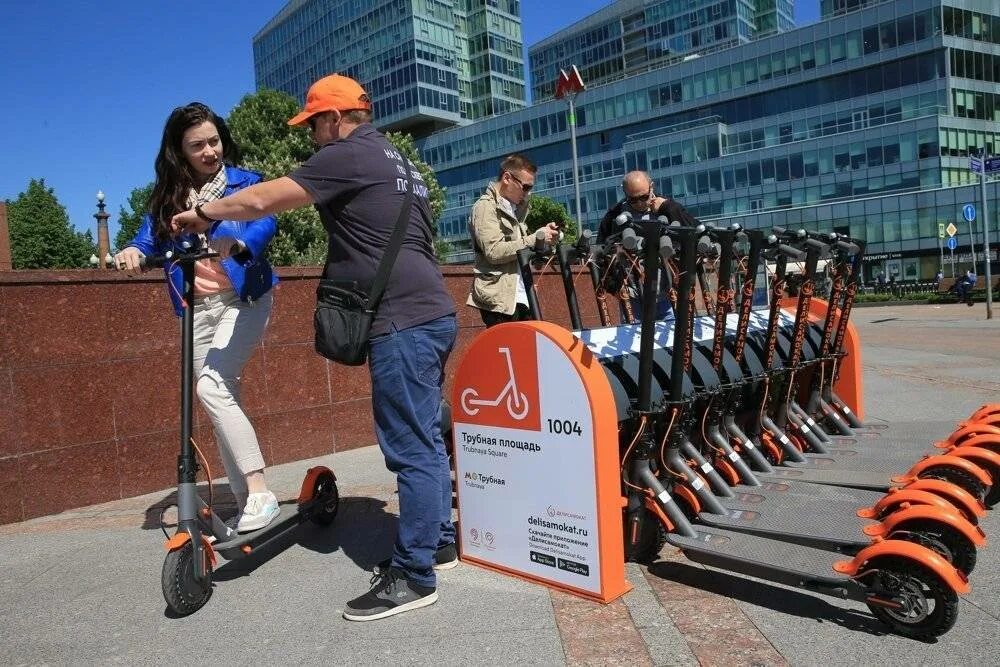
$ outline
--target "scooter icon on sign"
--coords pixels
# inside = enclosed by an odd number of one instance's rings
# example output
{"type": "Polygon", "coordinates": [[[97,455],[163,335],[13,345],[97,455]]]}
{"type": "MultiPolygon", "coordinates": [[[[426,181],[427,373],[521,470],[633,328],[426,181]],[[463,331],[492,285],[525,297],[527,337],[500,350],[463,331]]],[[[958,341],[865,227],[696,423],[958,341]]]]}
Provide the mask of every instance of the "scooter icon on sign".
{"type": "Polygon", "coordinates": [[[501,347],[497,350],[506,357],[506,363],[509,375],[509,380],[495,399],[480,399],[477,391],[471,387],[464,390],[461,396],[461,404],[464,411],[470,416],[478,414],[480,406],[495,407],[505,400],[507,411],[514,420],[523,420],[529,411],[528,401],[525,394],[518,391],[512,365],[510,349],[506,347],[501,347]]]}

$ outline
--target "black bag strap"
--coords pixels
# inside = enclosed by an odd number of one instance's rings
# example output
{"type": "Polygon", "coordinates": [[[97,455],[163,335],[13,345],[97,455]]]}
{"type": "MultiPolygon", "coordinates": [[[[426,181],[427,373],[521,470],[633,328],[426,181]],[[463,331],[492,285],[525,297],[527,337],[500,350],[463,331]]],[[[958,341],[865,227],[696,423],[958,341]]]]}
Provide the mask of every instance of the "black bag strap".
{"type": "Polygon", "coordinates": [[[383,255],[376,275],[372,283],[366,308],[369,311],[375,311],[378,307],[391,271],[406,234],[413,198],[412,192],[414,188],[413,173],[409,165],[409,161],[404,155],[403,159],[407,174],[407,186],[404,196],[404,200],[392,235],[383,255]]]}

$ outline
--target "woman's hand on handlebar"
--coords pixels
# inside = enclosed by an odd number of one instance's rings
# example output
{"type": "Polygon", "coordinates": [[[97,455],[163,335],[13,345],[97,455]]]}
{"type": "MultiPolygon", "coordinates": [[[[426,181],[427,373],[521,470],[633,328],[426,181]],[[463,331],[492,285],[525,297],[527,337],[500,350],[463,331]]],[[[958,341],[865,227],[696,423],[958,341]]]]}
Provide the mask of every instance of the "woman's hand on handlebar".
{"type": "Polygon", "coordinates": [[[142,271],[141,263],[145,256],[136,248],[131,246],[124,249],[115,255],[113,259],[114,265],[119,271],[123,271],[128,275],[132,276],[139,275],[142,271]]]}

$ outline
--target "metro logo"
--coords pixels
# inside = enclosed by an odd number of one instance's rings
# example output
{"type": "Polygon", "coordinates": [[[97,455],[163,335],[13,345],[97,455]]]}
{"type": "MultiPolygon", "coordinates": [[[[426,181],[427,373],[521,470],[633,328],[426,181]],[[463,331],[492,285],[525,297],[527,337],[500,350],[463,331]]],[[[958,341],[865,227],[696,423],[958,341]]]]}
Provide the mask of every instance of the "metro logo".
{"type": "Polygon", "coordinates": [[[473,371],[471,367],[456,380],[456,387],[461,387],[460,399],[455,416],[456,421],[486,426],[539,431],[541,426],[537,361],[536,332],[511,326],[503,338],[503,344],[490,349],[490,353],[479,355],[473,371]]]}

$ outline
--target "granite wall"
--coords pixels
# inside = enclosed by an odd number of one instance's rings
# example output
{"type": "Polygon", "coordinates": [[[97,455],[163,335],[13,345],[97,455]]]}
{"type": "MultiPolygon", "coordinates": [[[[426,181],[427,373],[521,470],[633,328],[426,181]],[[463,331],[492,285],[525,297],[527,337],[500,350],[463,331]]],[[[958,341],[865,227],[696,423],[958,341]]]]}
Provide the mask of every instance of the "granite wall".
{"type": "MultiPolygon", "coordinates": [[[[167,488],[175,484],[175,461],[179,445],[179,328],[160,277],[129,278],[97,271],[0,271],[0,490],[0,524],[167,488]]],[[[273,315],[262,345],[248,364],[241,397],[258,433],[268,464],[277,464],[374,444],[367,367],[351,368],[327,362],[312,350],[312,313],[318,268],[280,268],[273,315]]],[[[473,276],[469,267],[445,267],[446,285],[458,305],[460,333],[452,365],[482,327],[478,312],[463,305],[473,276]]],[[[545,319],[569,326],[561,278],[552,272],[537,277],[545,319]]],[[[193,438],[207,455],[214,476],[223,475],[207,416],[198,406],[193,438]]],[[[578,273],[576,280],[585,327],[598,324],[590,277],[578,273]]]]}

